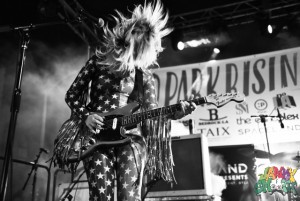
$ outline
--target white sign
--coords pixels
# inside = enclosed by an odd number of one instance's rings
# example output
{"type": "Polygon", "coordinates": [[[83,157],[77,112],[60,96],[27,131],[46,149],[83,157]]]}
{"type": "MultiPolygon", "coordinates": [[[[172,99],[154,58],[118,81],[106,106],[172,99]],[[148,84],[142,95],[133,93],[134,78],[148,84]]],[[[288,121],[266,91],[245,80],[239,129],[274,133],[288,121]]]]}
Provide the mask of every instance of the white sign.
{"type": "Polygon", "coordinates": [[[208,138],[210,146],[244,144],[265,143],[267,135],[270,143],[295,141],[300,140],[300,122],[299,118],[300,108],[300,48],[293,48],[274,52],[230,59],[185,65],[158,69],[153,72],[156,80],[159,105],[164,106],[178,103],[181,100],[187,100],[192,93],[195,97],[203,97],[215,93],[223,94],[233,92],[238,92],[245,95],[246,99],[243,103],[230,102],[219,108],[207,104],[199,106],[193,114],[189,115],[173,124],[172,135],[188,134],[187,126],[187,121],[191,119],[195,123],[194,132],[196,133],[205,134],[208,138]],[[278,110],[282,116],[282,121],[283,125],[279,123],[278,110]],[[263,120],[266,120],[264,127],[263,120]]]}

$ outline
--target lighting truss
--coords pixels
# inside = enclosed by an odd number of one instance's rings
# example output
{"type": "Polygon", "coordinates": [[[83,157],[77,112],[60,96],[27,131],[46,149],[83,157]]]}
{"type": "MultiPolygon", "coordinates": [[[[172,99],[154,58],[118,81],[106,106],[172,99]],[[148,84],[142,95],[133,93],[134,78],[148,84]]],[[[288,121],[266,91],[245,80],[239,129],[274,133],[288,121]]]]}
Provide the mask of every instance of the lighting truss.
{"type": "Polygon", "coordinates": [[[66,22],[71,29],[88,45],[91,47],[95,47],[100,42],[99,35],[99,29],[98,24],[86,15],[86,13],[81,5],[75,0],[58,0],[62,7],[61,11],[58,14],[59,17],[66,22]]]}
{"type": "MultiPolygon", "coordinates": [[[[227,3],[223,5],[193,11],[170,16],[170,21],[175,29],[184,29],[185,31],[197,32],[205,26],[211,24],[212,20],[219,19],[228,27],[246,24],[255,22],[258,16],[257,14],[262,11],[267,11],[270,19],[278,19],[294,16],[299,16],[300,12],[300,2],[297,0],[283,0],[271,1],[265,6],[261,6],[264,1],[258,0],[247,0],[231,3],[227,3]]],[[[92,21],[82,16],[81,12],[83,9],[81,5],[75,0],[58,0],[63,9],[58,14],[61,19],[66,21],[73,31],[85,41],[88,45],[93,46],[97,45],[99,42],[99,27],[92,21]],[[77,23],[72,23],[72,21],[77,21],[77,23]]]]}
{"type": "Polygon", "coordinates": [[[257,19],[257,13],[263,11],[267,11],[269,15],[270,19],[276,19],[283,18],[289,16],[298,16],[300,13],[300,1],[296,0],[284,0],[270,1],[266,6],[261,4],[265,1],[257,0],[246,0],[214,7],[204,9],[196,10],[192,12],[183,13],[171,16],[170,19],[173,26],[177,29],[191,29],[203,26],[209,24],[214,19],[221,19],[226,25],[228,27],[251,23],[257,19]]]}

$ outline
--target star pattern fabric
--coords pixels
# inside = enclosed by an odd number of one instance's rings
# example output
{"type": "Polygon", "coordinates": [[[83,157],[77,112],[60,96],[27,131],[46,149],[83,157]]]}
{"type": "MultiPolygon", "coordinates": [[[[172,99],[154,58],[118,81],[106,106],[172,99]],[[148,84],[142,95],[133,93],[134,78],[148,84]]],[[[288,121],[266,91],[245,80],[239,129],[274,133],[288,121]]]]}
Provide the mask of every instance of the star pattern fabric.
{"type": "Polygon", "coordinates": [[[137,141],[133,140],[136,141],[131,144],[116,148],[109,148],[101,149],[101,151],[97,151],[89,158],[84,161],[84,165],[88,180],[89,184],[89,201],[113,201],[115,194],[114,189],[115,185],[115,179],[117,184],[117,200],[128,201],[141,201],[141,181],[142,183],[141,172],[143,171],[145,158],[145,150],[143,142],[139,140],[137,141]]]}
{"type": "MultiPolygon", "coordinates": [[[[90,192],[89,199],[91,201],[114,200],[114,184],[115,178],[117,185],[117,196],[119,201],[137,201],[141,200],[141,177],[143,170],[143,164],[145,164],[145,159],[146,146],[141,146],[141,143],[137,142],[134,137],[131,144],[120,147],[110,148],[102,148],[95,152],[93,156],[84,161],[85,170],[88,178],[90,192]]],[[[87,61],[86,65],[82,68],[74,81],[68,90],[65,97],[66,102],[74,114],[84,121],[91,112],[96,112],[103,113],[110,112],[120,107],[125,106],[128,102],[133,101],[128,99],[133,90],[135,79],[135,70],[126,77],[120,77],[111,72],[108,67],[99,64],[99,60],[95,55],[87,61]],[[83,101],[82,97],[84,93],[90,87],[90,101],[87,106],[83,101]]],[[[143,87],[144,91],[142,109],[153,109],[157,107],[157,103],[155,89],[153,74],[149,71],[143,71],[143,87]]],[[[132,133],[139,135],[142,140],[140,127],[128,131],[132,133]]]]}
{"type": "MultiPolygon", "coordinates": [[[[82,68],[74,81],[66,93],[65,100],[68,105],[73,112],[81,119],[85,120],[90,113],[91,112],[97,112],[104,113],[109,112],[127,104],[129,96],[133,90],[135,77],[135,72],[133,71],[128,77],[122,78],[118,76],[111,72],[108,67],[99,64],[98,58],[94,56],[87,61],[86,65],[82,68]],[[83,94],[88,87],[91,81],[90,92],[90,103],[86,106],[82,99],[83,94]]],[[[143,108],[152,109],[157,107],[157,103],[154,82],[153,74],[149,71],[144,72],[143,80],[144,94],[144,100],[143,108]]]]}

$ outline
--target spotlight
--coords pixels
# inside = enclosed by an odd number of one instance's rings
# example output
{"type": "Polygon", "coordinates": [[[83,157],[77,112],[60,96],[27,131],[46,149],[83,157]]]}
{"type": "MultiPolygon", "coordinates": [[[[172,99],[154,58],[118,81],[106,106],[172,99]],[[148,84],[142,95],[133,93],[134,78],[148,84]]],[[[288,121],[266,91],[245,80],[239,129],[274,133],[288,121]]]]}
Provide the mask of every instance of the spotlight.
{"type": "Polygon", "coordinates": [[[180,40],[177,44],[177,49],[179,50],[183,50],[185,48],[185,44],[181,41],[180,40]]]}
{"type": "Polygon", "coordinates": [[[271,34],[273,33],[273,29],[272,25],[269,24],[267,27],[268,33],[271,34]]]}
{"type": "Polygon", "coordinates": [[[183,34],[181,30],[174,30],[170,35],[171,39],[171,43],[173,48],[175,51],[182,50],[184,49],[183,36],[183,34]]]}
{"type": "Polygon", "coordinates": [[[211,52],[213,49],[213,47],[226,45],[227,44],[231,41],[224,23],[217,23],[213,22],[209,27],[205,26],[203,26],[193,29],[175,29],[170,35],[171,42],[172,48],[176,51],[182,50],[188,48],[194,48],[199,47],[199,48],[203,47],[204,48],[209,47],[211,52]]]}
{"type": "Polygon", "coordinates": [[[198,38],[200,39],[195,39],[184,42],[186,43],[184,44],[188,47],[198,47],[198,46],[210,44],[212,42],[207,38],[198,38]]]}
{"type": "Polygon", "coordinates": [[[286,22],[284,20],[272,19],[269,12],[263,11],[265,12],[259,12],[257,16],[258,17],[257,20],[260,30],[262,36],[271,37],[276,37],[277,34],[282,30],[285,25],[286,22]]]}
{"type": "Polygon", "coordinates": [[[271,24],[270,23],[270,13],[266,11],[261,11],[257,13],[257,20],[260,30],[260,31],[263,36],[270,36],[273,32],[273,28],[271,24]]]}
{"type": "Polygon", "coordinates": [[[211,52],[212,52],[209,60],[215,60],[218,54],[221,52],[219,48],[218,47],[214,47],[211,52]]]}
{"type": "Polygon", "coordinates": [[[219,54],[220,53],[220,49],[218,48],[214,48],[213,51],[215,54],[219,54]]]}

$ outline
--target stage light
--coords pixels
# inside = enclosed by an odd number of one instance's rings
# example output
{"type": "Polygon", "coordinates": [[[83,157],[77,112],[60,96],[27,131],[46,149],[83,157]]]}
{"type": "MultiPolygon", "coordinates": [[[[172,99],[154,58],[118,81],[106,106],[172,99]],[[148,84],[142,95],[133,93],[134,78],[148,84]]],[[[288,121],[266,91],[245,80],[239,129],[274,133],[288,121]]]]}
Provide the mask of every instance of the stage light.
{"type": "Polygon", "coordinates": [[[265,11],[266,12],[259,12],[257,15],[257,22],[259,26],[260,31],[262,36],[268,37],[273,38],[271,37],[276,37],[277,35],[283,28],[289,20],[287,18],[286,20],[282,19],[280,20],[272,18],[271,14],[270,13],[265,11]]]}
{"type": "Polygon", "coordinates": [[[271,34],[273,33],[273,29],[272,25],[269,24],[267,27],[268,33],[271,34]]]}
{"type": "Polygon", "coordinates": [[[215,54],[219,54],[220,53],[220,49],[218,48],[214,48],[213,51],[215,54]]]}
{"type": "Polygon", "coordinates": [[[270,21],[271,21],[270,18],[270,13],[266,11],[259,11],[257,14],[257,23],[258,23],[261,34],[261,35],[266,36],[271,36],[273,32],[273,28],[270,21]]]}
{"type": "Polygon", "coordinates": [[[219,47],[215,47],[211,49],[211,54],[209,60],[212,61],[216,61],[217,56],[218,56],[221,51],[219,47]]]}
{"type": "Polygon", "coordinates": [[[185,48],[185,44],[181,41],[180,40],[177,44],[177,49],[179,50],[183,50],[185,48]]]}
{"type": "Polygon", "coordinates": [[[198,46],[210,44],[212,42],[207,38],[198,38],[200,39],[195,39],[184,42],[184,44],[188,47],[198,47],[198,46]]]}
{"type": "Polygon", "coordinates": [[[223,22],[219,21],[215,22],[216,21],[212,21],[209,26],[203,26],[199,27],[196,29],[176,29],[170,34],[171,38],[172,48],[176,51],[182,50],[188,48],[192,48],[201,47],[205,48],[209,47],[212,51],[214,47],[227,44],[231,41],[231,40],[228,34],[226,27],[223,22]]]}
{"type": "Polygon", "coordinates": [[[184,49],[183,38],[183,34],[181,30],[174,30],[170,35],[171,39],[171,43],[174,50],[176,51],[184,49]]]}

